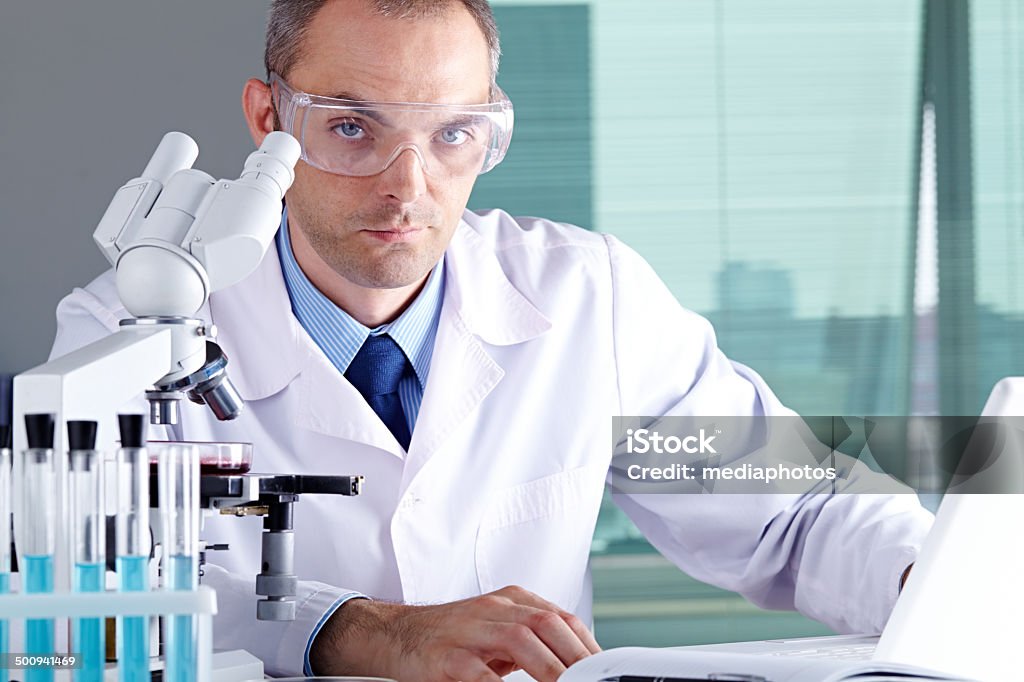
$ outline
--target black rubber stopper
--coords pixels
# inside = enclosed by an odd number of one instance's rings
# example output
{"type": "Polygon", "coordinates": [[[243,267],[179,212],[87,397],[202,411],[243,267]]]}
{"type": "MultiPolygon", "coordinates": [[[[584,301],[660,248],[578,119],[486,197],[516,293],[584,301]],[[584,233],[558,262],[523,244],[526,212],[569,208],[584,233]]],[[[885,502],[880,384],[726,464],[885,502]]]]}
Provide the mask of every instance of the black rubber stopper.
{"type": "Polygon", "coordinates": [[[120,434],[121,448],[142,448],[145,444],[145,425],[144,416],[140,414],[122,414],[118,416],[120,434]]]}
{"type": "Polygon", "coordinates": [[[13,425],[13,375],[10,374],[0,373],[0,422],[9,425],[13,425]]]}
{"type": "Polygon", "coordinates": [[[95,449],[97,426],[97,422],[93,421],[79,420],[67,421],[68,433],[68,450],[91,450],[95,449]]]}
{"type": "Polygon", "coordinates": [[[49,413],[25,414],[25,422],[28,447],[35,449],[49,449],[53,447],[54,439],[55,418],[53,414],[49,413]]]}
{"type": "Polygon", "coordinates": [[[8,424],[0,424],[0,449],[10,449],[12,446],[12,427],[8,424]]]}

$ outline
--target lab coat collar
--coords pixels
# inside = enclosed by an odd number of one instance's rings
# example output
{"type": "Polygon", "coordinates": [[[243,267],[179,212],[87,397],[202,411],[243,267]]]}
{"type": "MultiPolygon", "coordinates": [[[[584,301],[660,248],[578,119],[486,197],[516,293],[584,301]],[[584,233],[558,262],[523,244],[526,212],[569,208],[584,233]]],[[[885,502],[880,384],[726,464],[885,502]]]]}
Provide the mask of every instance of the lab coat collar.
{"type": "Polygon", "coordinates": [[[330,362],[294,316],[283,277],[276,243],[272,243],[256,271],[242,283],[211,296],[211,320],[221,329],[221,344],[229,359],[228,375],[245,402],[268,398],[294,383],[300,406],[294,418],[295,426],[331,436],[364,443],[403,458],[404,450],[358,392],[330,362]]]}
{"type": "MultiPolygon", "coordinates": [[[[219,342],[229,359],[228,374],[244,401],[266,398],[282,390],[306,369],[318,364],[317,349],[294,316],[282,273],[276,243],[272,242],[257,271],[241,283],[213,295],[210,301],[210,319],[222,332],[219,342]]],[[[500,346],[523,342],[545,333],[552,324],[509,280],[491,246],[477,230],[461,220],[447,249],[450,257],[446,258],[444,307],[452,313],[451,317],[442,313],[442,326],[457,320],[455,334],[475,336],[484,343],[500,346]]],[[[464,338],[473,347],[463,349],[497,374],[502,373],[479,344],[464,338]]],[[[452,346],[439,343],[443,332],[439,329],[431,371],[441,362],[437,355],[451,352],[452,346]]],[[[337,389],[356,403],[355,410],[364,407],[356,391],[345,386],[337,389]]],[[[389,439],[347,433],[334,435],[372,441],[389,439]]],[[[501,376],[494,376],[474,402],[481,400],[501,376]]],[[[336,383],[332,377],[322,377],[324,386],[336,383]]],[[[432,376],[428,383],[436,383],[437,377],[432,376]]]]}
{"type": "Polygon", "coordinates": [[[462,219],[448,247],[446,292],[469,331],[487,343],[500,346],[516,344],[539,336],[551,328],[551,322],[509,281],[493,249],[476,229],[462,219]]]}
{"type": "Polygon", "coordinates": [[[300,341],[301,327],[292,312],[280,265],[276,245],[273,241],[257,270],[242,282],[212,295],[209,302],[211,322],[220,330],[218,341],[228,358],[228,376],[244,400],[254,400],[266,398],[282,390],[299,374],[308,351],[300,341]]]}

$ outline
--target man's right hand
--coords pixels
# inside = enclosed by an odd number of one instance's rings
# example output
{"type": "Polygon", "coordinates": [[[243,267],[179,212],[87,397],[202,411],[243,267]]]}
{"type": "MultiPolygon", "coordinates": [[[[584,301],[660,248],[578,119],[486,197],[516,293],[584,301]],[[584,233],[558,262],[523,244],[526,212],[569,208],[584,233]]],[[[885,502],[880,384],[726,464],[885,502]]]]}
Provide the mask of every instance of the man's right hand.
{"type": "Polygon", "coordinates": [[[579,618],[521,587],[511,586],[480,596],[440,605],[414,606],[352,598],[334,613],[317,636],[310,653],[311,666],[315,675],[374,675],[394,678],[400,682],[499,682],[501,677],[521,668],[540,682],[554,682],[571,664],[601,650],[591,633],[579,618]]]}

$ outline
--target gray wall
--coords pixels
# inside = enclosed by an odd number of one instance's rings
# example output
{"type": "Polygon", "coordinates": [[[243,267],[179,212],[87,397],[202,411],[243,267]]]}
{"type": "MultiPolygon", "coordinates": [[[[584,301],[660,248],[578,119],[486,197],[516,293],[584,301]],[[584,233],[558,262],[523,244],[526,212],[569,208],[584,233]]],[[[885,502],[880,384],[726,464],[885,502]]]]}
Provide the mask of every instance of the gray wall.
{"type": "Polygon", "coordinates": [[[116,188],[141,171],[162,135],[171,129],[186,132],[198,142],[201,154],[195,166],[217,177],[237,177],[243,160],[253,147],[241,113],[240,96],[245,78],[263,75],[262,46],[267,0],[178,0],[170,2],[115,0],[93,0],[81,3],[3,2],[0,18],[0,223],[0,373],[20,371],[45,361],[55,331],[54,308],[62,296],[101,273],[107,265],[90,236],[116,188]]]}

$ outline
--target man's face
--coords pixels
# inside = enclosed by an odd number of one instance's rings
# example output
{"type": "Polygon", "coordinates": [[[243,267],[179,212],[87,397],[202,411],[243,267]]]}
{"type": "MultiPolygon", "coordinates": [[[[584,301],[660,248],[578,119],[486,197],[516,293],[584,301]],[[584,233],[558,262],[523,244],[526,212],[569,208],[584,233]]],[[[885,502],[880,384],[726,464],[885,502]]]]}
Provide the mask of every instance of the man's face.
{"type": "MultiPolygon", "coordinates": [[[[440,259],[458,223],[476,179],[427,176],[414,152],[406,150],[382,173],[367,177],[348,177],[322,171],[299,161],[295,181],[287,195],[290,220],[326,264],[347,281],[366,288],[398,288],[418,283],[440,259]]],[[[314,94],[383,102],[430,102],[450,104],[477,104],[487,102],[490,82],[489,55],[484,36],[472,16],[457,1],[443,17],[405,20],[375,15],[363,0],[329,0],[311,22],[296,66],[284,76],[293,88],[314,94]]]]}

